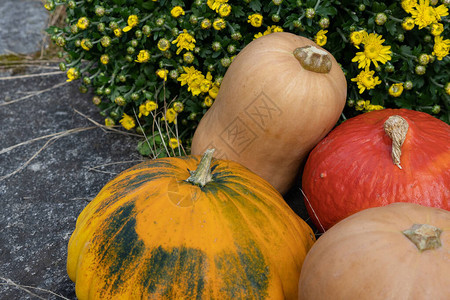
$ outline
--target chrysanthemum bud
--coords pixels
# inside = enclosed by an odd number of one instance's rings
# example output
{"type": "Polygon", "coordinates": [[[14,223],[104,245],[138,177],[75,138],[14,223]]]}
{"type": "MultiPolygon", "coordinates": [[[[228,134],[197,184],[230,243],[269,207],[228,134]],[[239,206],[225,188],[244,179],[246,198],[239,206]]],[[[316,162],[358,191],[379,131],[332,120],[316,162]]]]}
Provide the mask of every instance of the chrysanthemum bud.
{"type": "Polygon", "coordinates": [[[79,87],[79,91],[82,93],[87,93],[88,89],[85,85],[80,85],[79,87]]]}
{"type": "Polygon", "coordinates": [[[237,51],[236,46],[232,44],[230,44],[229,46],[228,44],[227,51],[228,53],[233,54],[237,51]]]}
{"type": "Polygon", "coordinates": [[[114,100],[115,103],[120,106],[124,106],[126,103],[126,101],[124,97],[122,96],[117,96],[114,100]]]}
{"type": "Polygon", "coordinates": [[[62,71],[66,71],[67,68],[65,63],[64,62],[60,62],[59,65],[59,69],[62,71]]]}
{"type": "Polygon", "coordinates": [[[235,32],[231,34],[231,38],[236,41],[238,41],[242,39],[242,34],[239,32],[235,32]]]}
{"type": "Polygon", "coordinates": [[[423,65],[427,65],[430,61],[430,59],[428,55],[424,53],[423,53],[419,55],[418,60],[419,64],[423,65]]]}
{"type": "Polygon", "coordinates": [[[135,31],[135,36],[137,39],[141,39],[143,34],[141,30],[140,31],[139,29],[135,31]]]}
{"type": "Polygon", "coordinates": [[[222,48],[221,43],[217,41],[215,41],[214,43],[213,41],[211,48],[212,46],[213,51],[217,51],[216,52],[221,50],[222,48]]]}
{"type": "Polygon", "coordinates": [[[118,27],[119,29],[118,23],[114,21],[111,21],[109,24],[109,28],[113,30],[117,29],[118,27]]]}
{"type": "Polygon", "coordinates": [[[328,28],[330,24],[330,22],[329,18],[325,17],[324,17],[319,20],[319,24],[322,29],[328,28]]]}
{"type": "Polygon", "coordinates": [[[385,24],[387,20],[387,17],[385,13],[378,13],[375,18],[375,23],[380,26],[385,24]]]}
{"type": "Polygon", "coordinates": [[[64,47],[66,43],[66,41],[64,37],[60,36],[56,39],[56,43],[55,41],[56,45],[58,45],[60,47],[64,47]]]}
{"type": "Polygon", "coordinates": [[[127,47],[127,50],[126,50],[129,55],[130,53],[130,55],[134,53],[135,52],[135,48],[130,46],[131,47],[127,47]]]}
{"type": "Polygon", "coordinates": [[[220,62],[222,66],[226,68],[227,67],[229,67],[231,63],[231,59],[229,57],[225,57],[221,59],[220,62]]]}
{"type": "Polygon", "coordinates": [[[75,1],[71,0],[67,2],[67,7],[71,9],[73,9],[77,6],[76,5],[75,1]]]}
{"type": "Polygon", "coordinates": [[[306,18],[311,19],[313,19],[314,18],[316,13],[314,8],[307,8],[305,14],[306,18]]]}
{"type": "Polygon", "coordinates": [[[101,98],[98,96],[93,96],[92,100],[93,104],[97,106],[101,104],[101,98]]]}
{"type": "Polygon", "coordinates": [[[440,105],[437,105],[437,104],[433,106],[432,111],[433,114],[439,114],[441,110],[441,109],[440,105]]]}
{"type": "Polygon", "coordinates": [[[426,72],[426,67],[422,65],[417,65],[415,68],[415,73],[418,75],[424,75],[426,72]]]}
{"type": "Polygon", "coordinates": [[[95,9],[95,14],[100,17],[102,17],[105,13],[105,8],[101,6],[96,6],[95,9]]]}
{"type": "Polygon", "coordinates": [[[135,92],[133,93],[132,93],[130,97],[132,99],[130,100],[137,101],[139,98],[139,94],[135,92]]]}
{"type": "Polygon", "coordinates": [[[130,41],[130,45],[135,48],[138,46],[138,41],[134,39],[130,41]]]}
{"type": "Polygon", "coordinates": [[[411,90],[413,87],[413,83],[410,81],[405,81],[404,84],[404,89],[407,90],[411,90]]]}

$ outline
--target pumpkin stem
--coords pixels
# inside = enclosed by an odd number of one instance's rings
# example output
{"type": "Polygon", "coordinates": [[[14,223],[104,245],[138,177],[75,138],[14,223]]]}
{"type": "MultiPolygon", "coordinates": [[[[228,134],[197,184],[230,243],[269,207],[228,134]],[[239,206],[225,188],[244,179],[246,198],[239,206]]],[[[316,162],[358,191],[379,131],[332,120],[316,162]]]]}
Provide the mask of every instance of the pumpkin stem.
{"type": "Polygon", "coordinates": [[[427,250],[435,249],[441,246],[440,234],[442,233],[442,230],[434,226],[426,224],[414,224],[411,228],[403,231],[402,232],[421,252],[427,250]]]}
{"type": "Polygon", "coordinates": [[[314,46],[309,45],[297,48],[292,52],[295,57],[306,70],[312,71],[318,73],[329,73],[332,66],[332,62],[329,53],[314,46]]]}
{"type": "Polygon", "coordinates": [[[191,171],[191,175],[190,176],[186,181],[199,186],[202,187],[206,185],[207,183],[212,181],[211,168],[211,163],[215,149],[207,149],[203,155],[200,161],[196,170],[195,171],[191,171]]]}
{"type": "Polygon", "coordinates": [[[405,140],[406,136],[409,126],[408,122],[400,116],[395,115],[389,117],[384,124],[384,129],[386,133],[392,140],[392,151],[391,155],[393,160],[393,163],[402,169],[400,162],[400,158],[402,153],[401,148],[405,140]]]}

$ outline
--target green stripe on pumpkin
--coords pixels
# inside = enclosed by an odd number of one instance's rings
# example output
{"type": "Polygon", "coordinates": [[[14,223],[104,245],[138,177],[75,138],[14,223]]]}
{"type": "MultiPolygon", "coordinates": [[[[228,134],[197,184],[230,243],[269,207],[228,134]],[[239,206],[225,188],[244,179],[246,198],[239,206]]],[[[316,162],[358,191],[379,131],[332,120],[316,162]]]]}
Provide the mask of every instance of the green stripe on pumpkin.
{"type": "Polygon", "coordinates": [[[205,253],[198,249],[187,248],[183,246],[170,249],[164,249],[160,246],[151,251],[150,257],[146,259],[141,276],[141,281],[144,288],[150,294],[160,295],[165,299],[173,299],[176,295],[180,296],[182,295],[188,299],[201,299],[204,291],[205,278],[207,269],[207,258],[205,253]]]}
{"type": "Polygon", "coordinates": [[[134,275],[133,269],[145,251],[145,245],[143,241],[139,239],[135,229],[136,223],[134,205],[132,202],[121,207],[105,220],[106,227],[104,231],[100,234],[102,241],[98,249],[98,257],[101,257],[100,262],[101,268],[109,270],[105,273],[110,277],[105,279],[105,284],[112,286],[113,290],[118,288],[122,284],[131,276],[134,275]]]}

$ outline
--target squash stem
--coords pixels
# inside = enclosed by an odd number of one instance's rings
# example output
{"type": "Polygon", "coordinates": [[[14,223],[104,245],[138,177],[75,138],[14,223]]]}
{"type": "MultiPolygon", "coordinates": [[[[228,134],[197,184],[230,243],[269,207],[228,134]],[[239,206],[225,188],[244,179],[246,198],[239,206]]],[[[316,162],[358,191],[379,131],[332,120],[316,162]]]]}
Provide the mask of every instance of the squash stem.
{"type": "Polygon", "coordinates": [[[434,226],[426,224],[414,224],[412,227],[401,232],[417,247],[420,252],[427,250],[435,249],[441,247],[441,242],[440,237],[442,230],[434,226]]]}
{"type": "Polygon", "coordinates": [[[402,169],[401,164],[400,158],[402,153],[401,148],[406,138],[406,135],[409,128],[408,122],[402,117],[397,115],[393,115],[386,120],[384,124],[384,129],[386,133],[392,140],[392,151],[391,155],[394,164],[398,166],[398,168],[402,169]]]}
{"type": "Polygon", "coordinates": [[[314,46],[309,45],[302,47],[296,48],[293,52],[294,57],[298,60],[304,69],[314,72],[319,73],[329,73],[332,66],[332,62],[329,53],[314,46]]]}
{"type": "Polygon", "coordinates": [[[211,163],[215,149],[207,149],[203,155],[196,170],[191,172],[190,176],[186,181],[199,186],[204,187],[207,183],[212,181],[211,168],[211,163]]]}

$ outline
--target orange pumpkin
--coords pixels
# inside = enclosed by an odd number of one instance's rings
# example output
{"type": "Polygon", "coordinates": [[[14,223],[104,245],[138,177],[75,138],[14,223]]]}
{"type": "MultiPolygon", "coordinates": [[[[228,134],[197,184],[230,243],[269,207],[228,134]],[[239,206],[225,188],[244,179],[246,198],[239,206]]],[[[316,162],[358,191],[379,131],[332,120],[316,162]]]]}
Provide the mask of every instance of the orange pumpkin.
{"type": "Polygon", "coordinates": [[[338,223],[322,235],[314,245],[305,259],[299,282],[299,300],[353,300],[374,300],[399,299],[422,300],[426,299],[441,300],[450,299],[450,211],[409,203],[395,203],[389,205],[360,211],[338,223]]]}
{"type": "Polygon", "coordinates": [[[298,292],[298,281],[303,260],[315,239],[310,227],[291,210],[279,193],[264,180],[235,162],[216,160],[211,163],[212,151],[207,151],[201,162],[198,156],[169,158],[147,161],[125,171],[105,186],[96,197],[82,212],[78,218],[75,230],[71,237],[68,248],[67,270],[70,277],[76,284],[77,299],[233,299],[243,298],[266,299],[296,299],[298,292]],[[197,170],[191,174],[189,170],[197,170]]]}
{"type": "Polygon", "coordinates": [[[233,160],[245,166],[268,181],[282,194],[286,193],[292,185],[308,153],[335,125],[340,116],[345,104],[347,87],[345,77],[340,67],[332,55],[309,39],[285,32],[279,32],[261,37],[251,42],[238,54],[225,74],[217,97],[214,103],[201,120],[195,132],[192,143],[191,154],[200,155],[208,148],[216,148],[216,158],[233,160]]]}
{"type": "Polygon", "coordinates": [[[423,205],[437,207],[450,210],[450,126],[426,113],[404,109],[384,109],[384,110],[369,112],[347,120],[338,126],[311,151],[302,174],[302,187],[304,191],[307,209],[318,229],[326,230],[339,221],[352,214],[366,208],[384,205],[394,202],[412,202],[423,205]]]}

